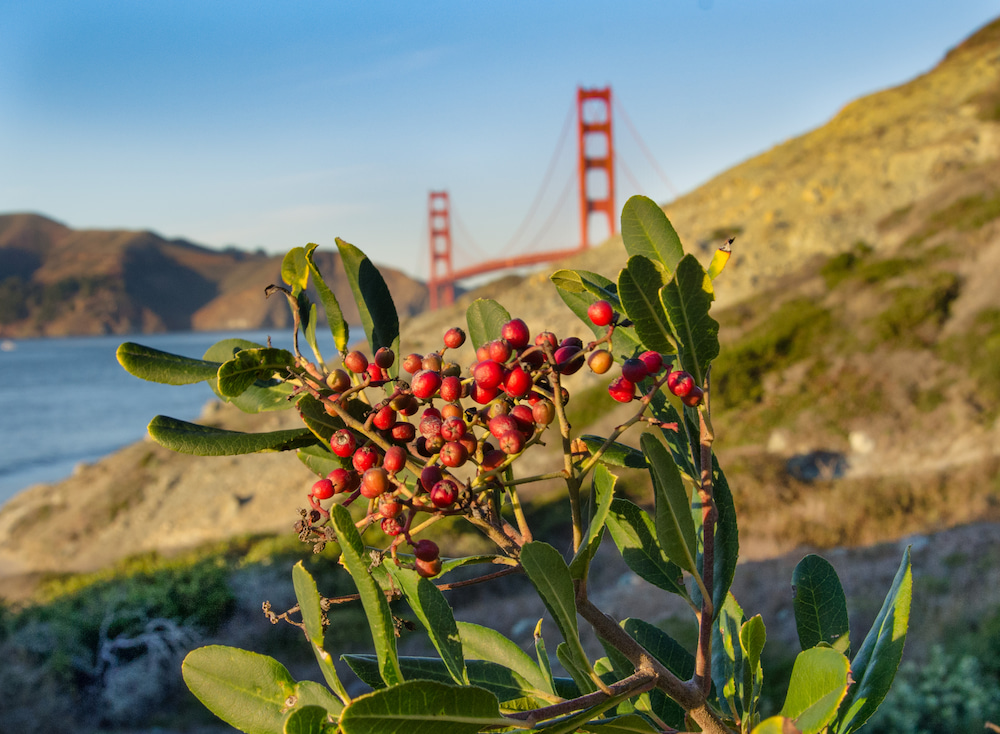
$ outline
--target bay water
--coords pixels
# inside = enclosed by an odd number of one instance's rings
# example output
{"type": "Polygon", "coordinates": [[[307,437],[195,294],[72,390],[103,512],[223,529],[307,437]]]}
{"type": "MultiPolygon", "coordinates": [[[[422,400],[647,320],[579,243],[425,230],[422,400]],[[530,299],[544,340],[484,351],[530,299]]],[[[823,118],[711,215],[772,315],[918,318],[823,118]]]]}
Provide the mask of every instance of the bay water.
{"type": "MultiPolygon", "coordinates": [[[[268,334],[264,331],[235,333],[192,332],[145,335],[4,340],[0,345],[0,506],[22,490],[35,484],[53,482],[68,478],[79,463],[90,463],[144,437],[149,420],[157,413],[184,420],[195,420],[207,403],[217,398],[206,383],[176,386],[147,382],[129,375],[117,362],[115,351],[123,341],[131,341],[169,352],[199,359],[213,343],[235,336],[265,344],[268,334]]],[[[272,334],[272,346],[291,349],[291,333],[272,334]]],[[[329,344],[319,343],[325,356],[335,354],[331,338],[329,344]]]]}

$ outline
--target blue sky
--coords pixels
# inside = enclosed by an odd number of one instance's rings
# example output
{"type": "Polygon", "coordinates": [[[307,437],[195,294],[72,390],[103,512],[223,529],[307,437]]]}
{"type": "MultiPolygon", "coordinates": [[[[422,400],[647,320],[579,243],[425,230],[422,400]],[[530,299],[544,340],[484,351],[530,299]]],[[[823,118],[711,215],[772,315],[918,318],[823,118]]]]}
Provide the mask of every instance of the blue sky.
{"type": "MultiPolygon", "coordinates": [[[[825,122],[851,99],[907,80],[931,68],[949,48],[1000,13],[1000,3],[968,0],[677,0],[602,2],[436,1],[382,3],[339,0],[262,2],[220,0],[48,1],[7,0],[0,4],[0,212],[35,211],[76,228],[145,228],[211,246],[233,245],[277,252],[311,241],[332,247],[335,235],[353,242],[378,261],[426,276],[427,193],[433,189],[449,189],[456,217],[456,247],[473,258],[475,247],[493,256],[522,247],[539,231],[574,172],[573,142],[557,147],[579,85],[611,88],[656,162],[653,166],[620,117],[616,115],[616,145],[629,173],[618,175],[618,206],[633,192],[665,201],[741,161],[825,122]],[[526,217],[552,160],[552,183],[522,241],[509,242],[526,217]]],[[[546,246],[572,246],[579,238],[573,198],[541,241],[546,246]]]]}

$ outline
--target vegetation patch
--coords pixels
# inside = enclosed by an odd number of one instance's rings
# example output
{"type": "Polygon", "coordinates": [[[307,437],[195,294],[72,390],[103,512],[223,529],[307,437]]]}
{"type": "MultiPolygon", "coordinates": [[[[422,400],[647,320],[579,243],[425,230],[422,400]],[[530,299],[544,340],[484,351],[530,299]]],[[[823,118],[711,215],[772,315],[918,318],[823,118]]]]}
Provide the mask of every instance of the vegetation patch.
{"type": "Polygon", "coordinates": [[[890,344],[903,347],[926,346],[932,344],[939,330],[950,314],[951,305],[960,293],[960,280],[956,274],[947,272],[937,272],[927,282],[918,286],[902,286],[891,292],[891,304],[871,321],[879,345],[890,344]]]}
{"type": "Polygon", "coordinates": [[[941,353],[944,358],[955,364],[963,367],[976,381],[978,392],[978,403],[986,407],[986,419],[991,419],[998,414],[1000,402],[1000,309],[991,308],[984,310],[977,315],[971,328],[965,333],[948,339],[942,346],[941,353]]]}

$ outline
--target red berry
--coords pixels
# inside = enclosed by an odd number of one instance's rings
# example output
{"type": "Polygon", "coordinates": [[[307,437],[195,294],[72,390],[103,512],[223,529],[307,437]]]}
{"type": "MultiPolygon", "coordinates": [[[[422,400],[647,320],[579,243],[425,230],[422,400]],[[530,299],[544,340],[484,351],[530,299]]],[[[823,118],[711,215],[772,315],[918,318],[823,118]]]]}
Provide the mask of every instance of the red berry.
{"type": "Polygon", "coordinates": [[[437,392],[441,384],[441,376],[436,372],[424,369],[417,372],[413,377],[411,383],[411,389],[415,397],[422,399],[429,399],[437,392]]]}
{"type": "Polygon", "coordinates": [[[682,402],[689,407],[697,407],[702,402],[703,396],[703,389],[695,385],[694,385],[686,395],[681,398],[682,402]]]}
{"type": "Polygon", "coordinates": [[[475,402],[484,405],[490,402],[496,398],[499,391],[497,387],[487,388],[477,383],[473,383],[470,395],[475,402]]]}
{"type": "Polygon", "coordinates": [[[635,396],[635,384],[622,377],[618,377],[609,384],[608,391],[612,398],[619,402],[626,403],[631,402],[635,396]]]}
{"type": "Polygon", "coordinates": [[[481,464],[481,468],[487,471],[493,470],[500,466],[507,459],[507,455],[501,450],[494,449],[485,453],[481,464]]]}
{"type": "Polygon", "coordinates": [[[439,508],[446,508],[453,505],[458,495],[459,488],[457,483],[453,479],[445,478],[436,483],[432,488],[430,492],[430,498],[432,503],[439,508]]]}
{"type": "Polygon", "coordinates": [[[374,361],[381,369],[387,369],[392,366],[395,360],[395,354],[392,349],[385,347],[381,347],[376,352],[374,356],[374,361]]]}
{"type": "Polygon", "coordinates": [[[440,372],[443,362],[441,355],[436,353],[431,353],[424,357],[422,364],[423,369],[436,372],[440,372]]]}
{"type": "Polygon", "coordinates": [[[482,388],[487,390],[496,388],[501,384],[504,374],[503,368],[498,362],[488,359],[479,363],[475,368],[473,374],[476,384],[482,388]]]}
{"type": "Polygon", "coordinates": [[[545,398],[536,402],[531,408],[534,421],[540,425],[548,425],[554,420],[555,414],[555,407],[553,403],[545,398]]]}
{"type": "Polygon", "coordinates": [[[474,455],[478,447],[478,443],[474,435],[469,432],[467,432],[457,441],[464,446],[469,456],[474,455]]]}
{"type": "Polygon", "coordinates": [[[514,419],[517,425],[517,429],[526,436],[530,436],[534,433],[535,425],[532,408],[523,404],[513,406],[509,415],[514,419]]]}
{"type": "Polygon", "coordinates": [[[456,441],[449,441],[442,446],[439,453],[441,464],[447,467],[456,468],[464,465],[468,458],[468,453],[464,445],[456,441]]]}
{"type": "Polygon", "coordinates": [[[526,324],[521,318],[515,318],[505,324],[501,330],[501,336],[515,349],[522,349],[528,345],[530,338],[530,333],[526,324]]]}
{"type": "Polygon", "coordinates": [[[408,443],[413,440],[416,434],[416,430],[411,423],[404,421],[397,421],[391,428],[392,439],[397,442],[408,443]]]}
{"type": "Polygon", "coordinates": [[[351,385],[351,381],[349,375],[343,369],[337,368],[332,371],[326,378],[327,385],[335,394],[339,394],[348,389],[351,385]]]}
{"type": "Polygon", "coordinates": [[[434,486],[444,478],[441,470],[437,465],[432,465],[424,468],[421,472],[419,481],[424,490],[429,492],[434,486]]]}
{"type": "Polygon", "coordinates": [[[565,347],[569,346],[578,347],[581,349],[584,347],[582,339],[578,337],[573,336],[564,338],[560,343],[558,347],[565,347]]]}
{"type": "Polygon", "coordinates": [[[335,494],[335,489],[333,484],[329,478],[317,480],[312,487],[311,493],[316,499],[321,500],[329,499],[331,497],[335,494]]]}
{"type": "Polygon", "coordinates": [[[388,536],[393,537],[397,536],[402,532],[403,526],[396,517],[386,517],[381,520],[380,526],[383,533],[388,536]]]}
{"type": "Polygon", "coordinates": [[[605,326],[611,323],[614,313],[612,306],[607,300],[599,300],[590,305],[588,309],[588,318],[597,326],[605,326]]]}
{"type": "Polygon", "coordinates": [[[521,361],[530,369],[536,369],[544,363],[544,352],[539,348],[533,347],[523,351],[520,355],[521,361]]]}
{"type": "Polygon", "coordinates": [[[390,405],[386,405],[375,412],[371,423],[377,428],[381,430],[389,430],[396,423],[396,412],[390,405]]]}
{"type": "Polygon", "coordinates": [[[667,386],[674,395],[683,398],[695,387],[693,378],[687,371],[679,370],[670,373],[667,378],[667,386]]]}
{"type": "Polygon", "coordinates": [[[466,333],[460,328],[456,327],[452,327],[445,333],[443,341],[445,346],[448,348],[455,349],[459,348],[466,342],[466,333]]]}
{"type": "Polygon", "coordinates": [[[514,430],[505,433],[498,437],[498,444],[500,451],[508,455],[520,453],[524,447],[525,439],[523,435],[520,431],[514,430]]]}
{"type": "Polygon", "coordinates": [[[558,346],[558,341],[556,336],[553,332],[545,331],[538,334],[535,339],[535,345],[540,347],[548,344],[552,349],[556,349],[558,346]]]}
{"type": "Polygon", "coordinates": [[[571,375],[577,372],[583,365],[585,361],[585,356],[583,350],[578,346],[573,344],[559,347],[554,354],[555,368],[560,374],[571,375]]]}
{"type": "Polygon", "coordinates": [[[614,361],[611,353],[605,350],[597,350],[592,353],[588,359],[588,365],[593,372],[597,374],[604,374],[609,370],[614,361]]]}
{"type": "Polygon", "coordinates": [[[380,458],[378,451],[373,446],[365,446],[358,449],[354,454],[352,458],[352,463],[356,471],[363,473],[379,464],[380,458]]]}
{"type": "Polygon", "coordinates": [[[343,468],[337,468],[330,472],[327,478],[331,481],[335,494],[351,491],[355,486],[358,480],[357,474],[350,470],[343,468]]]}
{"type": "Polygon", "coordinates": [[[331,449],[335,455],[341,458],[346,458],[354,454],[356,447],[356,441],[352,433],[347,429],[341,429],[333,433],[330,441],[331,449]]]}
{"type": "Polygon", "coordinates": [[[450,403],[459,400],[462,396],[463,387],[460,378],[453,376],[443,377],[440,387],[440,398],[450,403]]]}
{"type": "Polygon", "coordinates": [[[385,493],[392,485],[385,470],[380,467],[374,467],[366,470],[363,475],[360,488],[362,496],[371,499],[378,497],[385,493]]]}
{"type": "Polygon", "coordinates": [[[633,383],[638,383],[647,377],[648,371],[645,362],[640,359],[634,358],[625,360],[622,366],[622,376],[629,381],[633,383]]]}
{"type": "Polygon", "coordinates": [[[514,431],[518,430],[518,425],[516,420],[509,415],[498,415],[488,420],[488,429],[493,436],[498,438],[502,435],[510,431],[514,431]]]}
{"type": "Polygon", "coordinates": [[[441,416],[444,421],[450,418],[461,418],[464,416],[464,412],[461,406],[455,403],[445,403],[441,409],[441,416]]]}
{"type": "Polygon", "coordinates": [[[417,559],[424,561],[432,561],[439,558],[440,553],[438,545],[432,541],[427,539],[422,539],[413,545],[414,554],[417,559]]]}
{"type": "Polygon", "coordinates": [[[476,359],[480,362],[489,359],[489,348],[488,344],[484,344],[477,348],[476,355],[476,359]]]}
{"type": "Polygon", "coordinates": [[[501,339],[490,342],[487,346],[489,358],[501,364],[506,363],[512,353],[511,345],[505,340],[501,339]]]}
{"type": "Polygon", "coordinates": [[[430,439],[440,435],[443,422],[439,413],[435,409],[434,411],[428,410],[423,415],[420,422],[419,427],[420,434],[426,439],[430,439]]]}
{"type": "Polygon", "coordinates": [[[357,374],[364,373],[368,368],[368,361],[365,355],[361,352],[356,350],[347,354],[344,358],[344,365],[348,370],[357,374]]]}
{"type": "Polygon", "coordinates": [[[646,366],[649,375],[656,375],[661,371],[663,364],[663,360],[662,356],[659,352],[651,351],[645,351],[638,358],[643,361],[646,366]]]}
{"type": "Polygon", "coordinates": [[[415,567],[417,572],[421,577],[428,578],[432,578],[440,574],[442,567],[442,563],[440,558],[430,561],[425,561],[419,558],[415,560],[415,567]]]}
{"type": "Polygon", "coordinates": [[[514,398],[521,398],[528,394],[532,386],[532,380],[529,374],[522,367],[516,366],[507,374],[503,384],[504,390],[507,394],[514,398]]]}
{"type": "Polygon", "coordinates": [[[405,358],[402,363],[403,369],[410,374],[414,374],[422,368],[423,355],[412,353],[405,358]]]}
{"type": "Polygon", "coordinates": [[[400,471],[405,467],[407,455],[406,450],[400,446],[393,446],[386,450],[383,460],[383,468],[392,475],[400,471]]]}
{"type": "Polygon", "coordinates": [[[451,417],[442,422],[440,432],[441,436],[447,441],[458,441],[465,435],[467,427],[465,421],[460,417],[451,417]]]}
{"type": "Polygon", "coordinates": [[[379,514],[384,518],[395,518],[401,513],[403,508],[402,504],[396,501],[387,495],[383,495],[379,503],[379,514]]]}

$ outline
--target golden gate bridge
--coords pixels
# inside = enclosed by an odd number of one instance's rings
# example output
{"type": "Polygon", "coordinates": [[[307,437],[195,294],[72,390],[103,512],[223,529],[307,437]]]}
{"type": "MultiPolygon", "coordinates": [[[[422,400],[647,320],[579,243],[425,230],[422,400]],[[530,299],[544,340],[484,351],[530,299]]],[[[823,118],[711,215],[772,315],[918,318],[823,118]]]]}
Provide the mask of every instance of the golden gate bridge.
{"type": "MultiPolygon", "coordinates": [[[[455,296],[455,285],[458,281],[491,272],[545,263],[584,251],[593,243],[591,225],[593,217],[606,218],[608,236],[616,234],[615,179],[617,163],[637,190],[641,188],[622,161],[616,158],[612,128],[612,110],[617,111],[631,132],[640,149],[672,193],[676,195],[674,188],[657,164],[620,105],[613,104],[611,88],[589,89],[579,87],[577,91],[575,109],[577,139],[576,176],[578,193],[580,242],[574,247],[522,253],[505,257],[485,260],[459,268],[454,267],[453,215],[449,193],[443,190],[430,191],[428,201],[428,225],[430,260],[428,284],[431,309],[453,304],[455,296]]],[[[539,191],[526,218],[526,222],[538,207],[543,191],[539,191]]],[[[557,147],[558,152],[569,129],[567,124],[557,147]]],[[[549,181],[555,162],[554,158],[544,179],[549,181]]]]}

